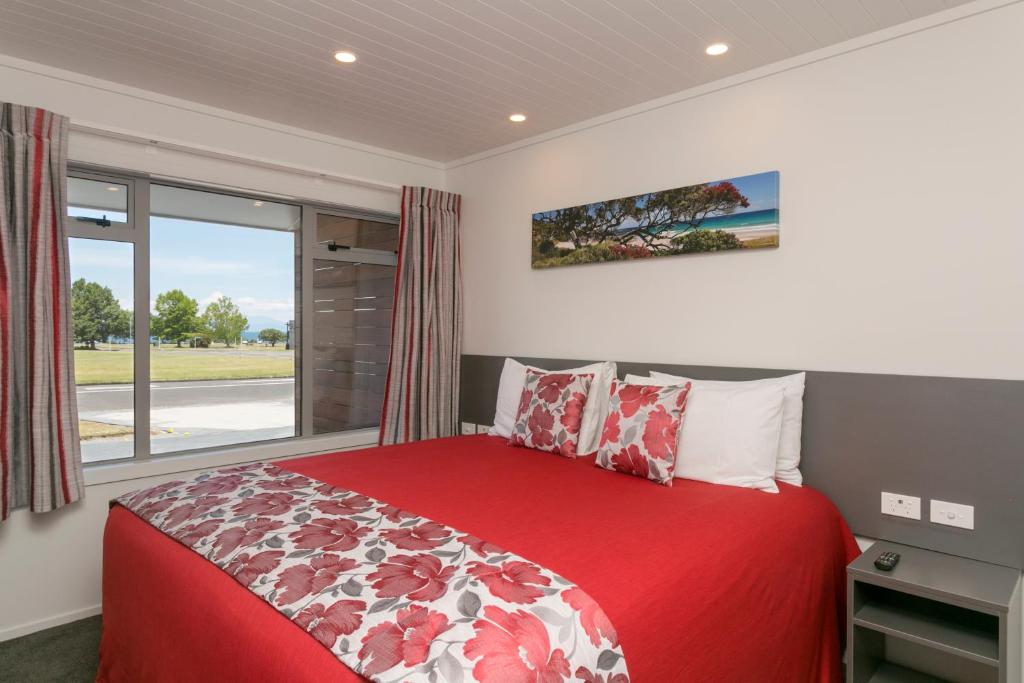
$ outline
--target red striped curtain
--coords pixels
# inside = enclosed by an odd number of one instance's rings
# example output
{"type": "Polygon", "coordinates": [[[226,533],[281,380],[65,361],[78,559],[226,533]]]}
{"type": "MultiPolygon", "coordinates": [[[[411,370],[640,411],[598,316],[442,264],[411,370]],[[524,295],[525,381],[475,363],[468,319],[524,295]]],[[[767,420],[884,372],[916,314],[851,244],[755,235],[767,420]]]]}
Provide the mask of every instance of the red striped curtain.
{"type": "Polygon", "coordinates": [[[68,119],[41,109],[0,103],[0,379],[0,499],[0,519],[6,519],[13,508],[28,506],[35,512],[49,511],[80,499],[84,493],[74,379],[70,313],[70,285],[67,241],[65,235],[68,119]]]}
{"type": "Polygon", "coordinates": [[[398,266],[396,277],[390,357],[381,424],[380,443],[392,444],[454,435],[458,433],[459,379],[462,329],[462,291],[459,242],[461,195],[419,187],[403,187],[398,266]]]}

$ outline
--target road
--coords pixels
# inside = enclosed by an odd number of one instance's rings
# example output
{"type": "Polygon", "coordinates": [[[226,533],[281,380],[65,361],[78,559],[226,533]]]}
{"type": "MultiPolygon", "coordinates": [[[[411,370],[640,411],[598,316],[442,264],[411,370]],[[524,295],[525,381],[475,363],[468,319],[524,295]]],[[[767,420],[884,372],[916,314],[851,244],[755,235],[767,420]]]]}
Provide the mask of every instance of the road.
{"type": "MultiPolygon", "coordinates": [[[[261,401],[281,402],[293,400],[295,390],[293,377],[280,379],[224,380],[151,383],[151,402],[154,408],[181,406],[197,407],[222,405],[231,403],[261,401]]],[[[109,385],[88,385],[77,388],[78,405],[80,413],[92,413],[131,410],[134,391],[131,385],[123,384],[109,385]]]]}
{"type": "MultiPolygon", "coordinates": [[[[151,452],[165,453],[294,436],[295,409],[294,398],[295,386],[293,378],[277,379],[193,381],[151,383],[151,452]]],[[[104,423],[129,426],[134,426],[133,391],[131,385],[94,385],[79,387],[77,391],[80,419],[104,423]]],[[[83,442],[83,459],[87,462],[132,457],[133,442],[130,436],[106,439],[93,439],[83,442]]]]}

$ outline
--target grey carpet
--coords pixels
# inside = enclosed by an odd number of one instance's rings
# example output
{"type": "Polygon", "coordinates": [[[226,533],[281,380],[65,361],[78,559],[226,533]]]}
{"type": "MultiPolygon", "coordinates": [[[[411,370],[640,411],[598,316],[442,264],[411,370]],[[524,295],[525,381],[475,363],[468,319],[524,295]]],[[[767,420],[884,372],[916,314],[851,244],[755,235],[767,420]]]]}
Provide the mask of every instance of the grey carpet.
{"type": "Polygon", "coordinates": [[[101,630],[101,616],[95,616],[0,643],[0,680],[4,683],[73,683],[94,681],[98,663],[98,655],[101,630]]]}

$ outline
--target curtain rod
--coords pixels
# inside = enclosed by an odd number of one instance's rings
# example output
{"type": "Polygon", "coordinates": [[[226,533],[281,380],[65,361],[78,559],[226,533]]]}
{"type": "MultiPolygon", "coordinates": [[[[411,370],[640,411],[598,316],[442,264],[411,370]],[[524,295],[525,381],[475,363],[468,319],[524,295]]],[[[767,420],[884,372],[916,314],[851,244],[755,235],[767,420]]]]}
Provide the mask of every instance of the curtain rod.
{"type": "Polygon", "coordinates": [[[316,179],[330,180],[377,190],[398,193],[403,189],[400,185],[317,170],[295,165],[272,162],[253,157],[225,152],[213,149],[183,144],[90,124],[72,122],[70,127],[73,132],[81,133],[135,143],[156,149],[165,149],[200,156],[278,171],[307,176],[316,179]]]}

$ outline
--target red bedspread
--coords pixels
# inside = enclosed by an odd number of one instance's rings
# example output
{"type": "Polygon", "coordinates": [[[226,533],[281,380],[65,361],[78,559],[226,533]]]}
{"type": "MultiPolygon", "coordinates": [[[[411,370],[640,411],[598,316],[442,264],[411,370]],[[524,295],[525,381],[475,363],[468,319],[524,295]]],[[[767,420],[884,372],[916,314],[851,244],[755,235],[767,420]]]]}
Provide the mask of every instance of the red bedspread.
{"type": "MultiPolygon", "coordinates": [[[[672,488],[593,467],[592,457],[572,461],[549,454],[506,446],[500,438],[478,436],[319,456],[278,463],[286,469],[378,498],[493,542],[572,580],[597,600],[617,628],[633,683],[696,681],[839,681],[845,566],[857,553],[856,543],[834,506],[813,489],[780,485],[780,495],[676,479],[672,488]]],[[[108,519],[104,543],[104,624],[99,681],[354,681],[361,680],[308,635],[215,566],[118,506],[108,519]]]]}

